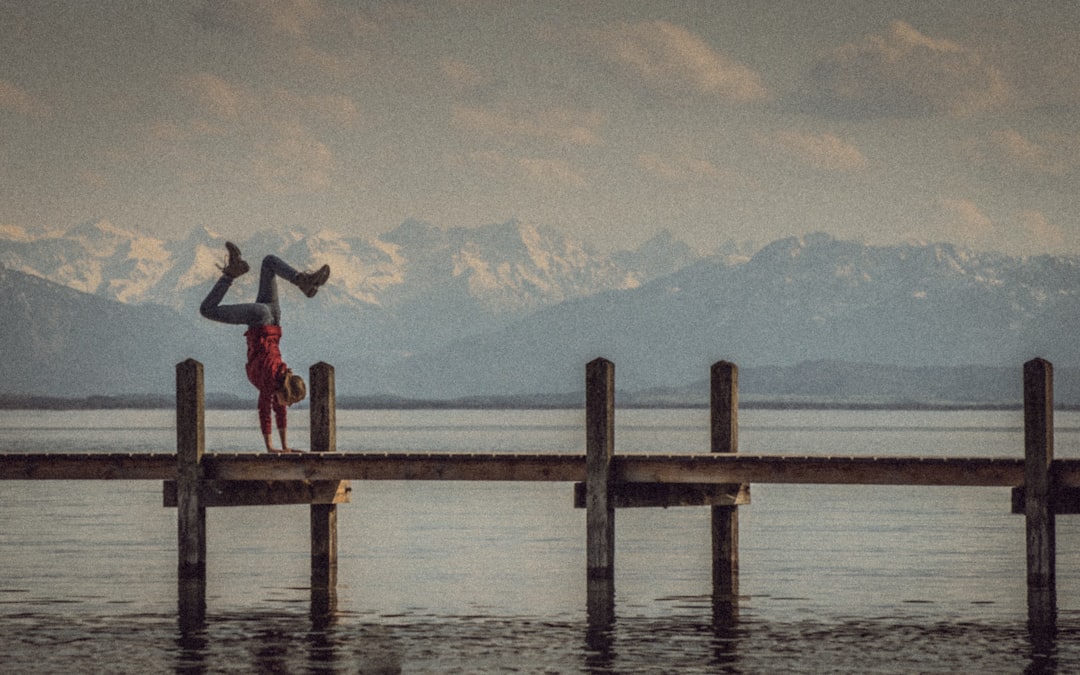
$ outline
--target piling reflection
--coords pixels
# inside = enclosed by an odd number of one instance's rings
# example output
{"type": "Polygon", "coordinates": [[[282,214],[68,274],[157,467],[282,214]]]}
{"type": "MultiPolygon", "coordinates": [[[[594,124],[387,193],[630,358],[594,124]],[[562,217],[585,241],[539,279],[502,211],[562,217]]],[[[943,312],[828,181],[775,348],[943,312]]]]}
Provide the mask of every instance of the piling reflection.
{"type": "Polygon", "coordinates": [[[727,667],[735,666],[739,660],[738,640],[739,620],[739,597],[734,595],[714,594],[712,598],[712,617],[713,641],[712,658],[715,665],[727,667]]]}
{"type": "Polygon", "coordinates": [[[585,659],[586,669],[590,672],[609,672],[614,660],[614,626],[615,622],[614,581],[608,578],[594,578],[587,581],[587,621],[585,659]]]}
{"type": "Polygon", "coordinates": [[[324,630],[336,624],[339,618],[338,607],[338,594],[335,586],[326,587],[322,586],[312,586],[311,591],[311,608],[310,613],[313,630],[324,630]]]}
{"type": "Polygon", "coordinates": [[[700,648],[698,663],[706,662],[725,669],[736,668],[741,660],[740,645],[743,635],[740,620],[740,596],[720,594],[678,598],[680,604],[692,611],[689,615],[658,618],[630,618],[619,622],[616,615],[614,585],[611,579],[589,579],[588,584],[587,627],[585,639],[584,664],[588,672],[617,672],[624,661],[636,662],[645,651],[654,650],[657,654],[669,652],[672,644],[685,640],[684,646],[696,643],[700,648]],[[701,640],[687,636],[701,636],[707,639],[701,640]],[[628,640],[626,636],[638,636],[628,640]]]}
{"type": "Polygon", "coordinates": [[[178,584],[178,618],[181,635],[204,631],[206,626],[206,581],[201,579],[179,579],[178,584]]]}
{"type": "MultiPolygon", "coordinates": [[[[219,659],[223,647],[212,643],[207,616],[206,583],[202,580],[179,580],[178,585],[178,599],[175,673],[192,675],[210,672],[216,654],[219,659]]],[[[334,636],[340,617],[336,586],[312,586],[310,597],[310,627],[304,636],[309,672],[337,672],[340,665],[339,645],[334,636]]],[[[246,617],[242,620],[261,622],[258,631],[253,633],[255,647],[252,652],[254,672],[288,672],[294,662],[287,645],[294,642],[297,633],[291,617],[287,621],[280,615],[260,617],[246,617]]],[[[226,616],[214,620],[223,625],[229,624],[233,619],[226,616]]]]}
{"type": "Polygon", "coordinates": [[[1057,667],[1058,635],[1056,616],[1054,612],[1045,611],[1029,615],[1028,629],[1029,647],[1029,663],[1024,672],[1032,674],[1050,674],[1059,672],[1057,667]]]}
{"type": "Polygon", "coordinates": [[[1028,635],[1030,647],[1030,660],[1025,672],[1032,673],[1056,673],[1057,627],[1056,593],[1051,586],[1051,589],[1028,586],[1028,635]]]}
{"type": "Polygon", "coordinates": [[[178,584],[178,623],[179,633],[176,641],[178,650],[175,672],[184,675],[193,675],[207,672],[207,662],[208,641],[206,631],[206,582],[201,579],[179,579],[178,584]]]}
{"type": "MultiPolygon", "coordinates": [[[[334,672],[334,665],[338,657],[336,647],[330,632],[338,621],[337,566],[335,560],[319,560],[312,563],[311,584],[311,605],[310,609],[311,627],[307,641],[308,659],[312,672],[334,672]]],[[[314,510],[312,518],[315,523],[314,510]]]]}
{"type": "MultiPolygon", "coordinates": [[[[1066,610],[1056,621],[1025,624],[1022,618],[945,620],[922,605],[898,607],[880,616],[813,616],[807,604],[766,596],[754,599],[708,594],[658,597],[647,609],[628,601],[617,614],[613,584],[610,580],[589,580],[587,616],[575,612],[553,617],[506,617],[495,614],[468,615],[405,611],[381,615],[374,611],[342,612],[335,588],[311,587],[309,609],[302,596],[282,605],[221,603],[234,609],[214,613],[215,595],[208,612],[204,585],[190,581],[180,586],[178,631],[170,627],[167,663],[175,673],[240,672],[401,672],[403,668],[441,672],[507,672],[527,657],[532,665],[547,672],[834,672],[922,672],[927,668],[955,672],[1022,672],[1031,674],[1077,672],[1080,618],[1066,610]]],[[[343,595],[342,602],[356,604],[343,595]]]]}

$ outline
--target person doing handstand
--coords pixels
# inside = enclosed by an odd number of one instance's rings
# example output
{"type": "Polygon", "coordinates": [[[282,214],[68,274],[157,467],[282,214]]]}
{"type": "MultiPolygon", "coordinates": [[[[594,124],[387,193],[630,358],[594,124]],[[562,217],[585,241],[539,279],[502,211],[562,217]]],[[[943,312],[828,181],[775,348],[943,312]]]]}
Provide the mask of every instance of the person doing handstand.
{"type": "Polygon", "coordinates": [[[200,314],[205,318],[228,324],[247,325],[247,357],[246,372],[249,380],[258,390],[258,415],[266,449],[271,452],[293,452],[287,444],[287,406],[306,398],[306,386],[301,376],[292,373],[282,359],[279,348],[282,333],[276,278],[280,277],[294,284],[308,297],[313,297],[329,277],[330,269],[326,264],[314,272],[299,272],[277,256],[267,254],[262,261],[257,297],[254,303],[223,305],[221,304],[234,279],[248,272],[250,267],[235,244],[226,241],[228,256],[222,274],[200,306],[200,314]],[[276,418],[281,445],[280,451],[272,446],[271,414],[276,418]]]}

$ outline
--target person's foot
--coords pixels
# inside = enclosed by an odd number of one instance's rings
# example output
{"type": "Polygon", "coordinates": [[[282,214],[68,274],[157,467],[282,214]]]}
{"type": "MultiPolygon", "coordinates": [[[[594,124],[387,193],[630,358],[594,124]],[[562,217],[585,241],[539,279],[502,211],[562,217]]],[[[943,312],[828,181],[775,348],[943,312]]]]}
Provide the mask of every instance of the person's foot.
{"type": "Polygon", "coordinates": [[[318,291],[319,287],[326,283],[330,274],[330,269],[328,265],[324,265],[314,272],[303,272],[299,273],[294,283],[309,298],[313,297],[318,291]]]}
{"type": "Polygon", "coordinates": [[[236,278],[248,272],[250,268],[249,264],[243,260],[239,248],[231,242],[226,242],[225,244],[228,254],[226,265],[222,269],[223,274],[231,278],[236,278]]]}

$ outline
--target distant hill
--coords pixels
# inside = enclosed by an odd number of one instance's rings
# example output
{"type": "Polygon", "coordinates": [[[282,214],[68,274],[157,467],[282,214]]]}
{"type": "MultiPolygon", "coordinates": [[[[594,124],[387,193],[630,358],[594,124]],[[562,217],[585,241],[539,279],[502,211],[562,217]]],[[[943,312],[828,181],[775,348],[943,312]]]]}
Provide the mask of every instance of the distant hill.
{"type": "Polygon", "coordinates": [[[167,391],[174,378],[173,366],[198,341],[193,323],[180,320],[176,312],[167,308],[150,305],[128,305],[72,290],[33,276],[0,268],[0,340],[5,358],[0,393],[81,397],[122,393],[146,393],[167,391]]]}
{"type": "MultiPolygon", "coordinates": [[[[855,364],[835,362],[807,362],[794,366],[739,369],[740,407],[746,409],[895,409],[928,410],[986,409],[1014,410],[1022,408],[1022,368],[981,367],[977,366],[913,368],[875,364],[855,364]]],[[[391,395],[337,396],[338,409],[396,410],[405,409],[551,409],[582,408],[585,398],[584,390],[560,393],[511,395],[481,395],[452,398],[411,398],[391,395]]],[[[74,396],[0,394],[0,409],[151,409],[172,408],[175,404],[172,394],[130,394],[74,396]]],[[[706,408],[709,403],[709,382],[704,379],[684,386],[616,392],[617,407],[672,408],[706,408]]],[[[1080,409],[1080,368],[1059,368],[1055,370],[1055,404],[1057,408],[1080,409]]],[[[256,401],[253,391],[245,396],[210,391],[205,399],[208,409],[252,409],[256,401]]]]}

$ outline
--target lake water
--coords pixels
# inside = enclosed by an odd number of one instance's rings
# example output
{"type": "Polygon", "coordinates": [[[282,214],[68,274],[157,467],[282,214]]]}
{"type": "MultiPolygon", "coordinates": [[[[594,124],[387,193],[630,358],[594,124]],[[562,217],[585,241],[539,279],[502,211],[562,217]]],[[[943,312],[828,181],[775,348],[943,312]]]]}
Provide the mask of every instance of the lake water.
{"type": "MultiPolygon", "coordinates": [[[[586,613],[585,513],[574,508],[570,483],[353,482],[352,503],[339,507],[339,564],[335,598],[312,597],[307,506],[210,509],[205,622],[191,626],[178,615],[175,510],[162,507],[160,482],[38,482],[0,481],[0,668],[5,672],[573,673],[980,672],[1080,672],[1080,521],[1065,515],[1058,519],[1059,621],[1054,635],[1030,634],[1027,628],[1023,517],[1011,515],[1009,489],[834,486],[753,485],[751,505],[740,508],[741,598],[735,611],[710,599],[709,512],[703,508],[631,509],[618,511],[614,621],[591,626],[586,613]]],[[[804,411],[743,410],[740,414],[740,452],[830,455],[1023,456],[1022,417],[1016,412],[804,411]]],[[[572,411],[338,411],[338,449],[347,451],[584,452],[584,414],[572,411]]],[[[174,452],[174,413],[169,411],[0,411],[0,452],[174,452]]],[[[616,453],[708,451],[706,410],[619,410],[616,415],[616,453]]],[[[207,451],[256,451],[260,443],[253,412],[207,412],[207,451]]],[[[1056,413],[1057,457],[1080,457],[1080,413],[1056,413]]],[[[307,447],[306,410],[291,415],[290,435],[296,446],[307,447]]]]}

